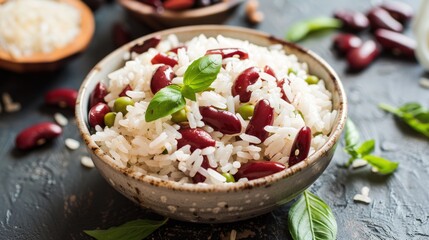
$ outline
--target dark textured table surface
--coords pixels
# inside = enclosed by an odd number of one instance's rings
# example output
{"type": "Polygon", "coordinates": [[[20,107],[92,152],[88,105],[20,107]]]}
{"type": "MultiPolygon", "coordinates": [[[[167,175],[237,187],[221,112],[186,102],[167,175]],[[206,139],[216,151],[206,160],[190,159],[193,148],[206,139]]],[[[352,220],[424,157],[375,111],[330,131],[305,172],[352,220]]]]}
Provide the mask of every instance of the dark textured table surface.
{"type": "MultiPolygon", "coordinates": [[[[36,150],[24,153],[14,149],[14,138],[20,130],[34,123],[53,119],[53,114],[59,111],[72,120],[72,111],[43,106],[43,95],[47,90],[59,87],[77,88],[92,66],[114,49],[111,37],[111,25],[118,21],[126,23],[137,37],[151,31],[128,17],[119,5],[112,3],[104,6],[96,12],[96,29],[95,36],[88,50],[73,60],[63,69],[55,73],[42,75],[17,75],[0,70],[0,94],[8,92],[22,107],[21,111],[12,113],[0,112],[0,239],[90,239],[83,233],[83,229],[107,228],[133,219],[149,217],[153,214],[136,206],[111,188],[95,169],[84,168],[80,163],[80,157],[88,154],[82,143],[78,150],[70,151],[63,145],[66,138],[81,139],[74,122],[65,127],[62,136],[53,142],[36,150]]],[[[379,101],[396,105],[416,100],[425,106],[429,105],[429,90],[419,86],[419,80],[425,73],[417,63],[382,56],[366,70],[358,74],[347,74],[345,61],[336,57],[330,49],[333,32],[312,37],[302,42],[303,46],[311,49],[327,60],[339,74],[347,91],[349,102],[349,115],[356,123],[364,139],[376,139],[376,153],[400,163],[399,169],[392,176],[383,176],[372,173],[368,166],[354,171],[337,167],[348,159],[340,144],[330,165],[323,175],[311,186],[311,190],[325,200],[332,208],[338,222],[338,239],[429,239],[429,141],[400,122],[377,108],[379,101]],[[364,186],[369,186],[372,203],[368,205],[353,202],[353,197],[364,186]]],[[[171,220],[148,239],[229,239],[230,230],[237,230],[237,239],[291,239],[288,233],[287,220],[288,205],[270,213],[250,220],[230,224],[212,225],[192,224],[171,220]]],[[[305,1],[265,0],[260,2],[266,19],[255,28],[282,38],[291,23],[314,16],[330,16],[335,8],[346,8],[364,11],[370,8],[374,1],[310,0],[305,1]]],[[[224,24],[251,27],[244,21],[244,5],[224,24]]],[[[408,1],[417,10],[418,0],[408,1]]],[[[368,33],[363,33],[364,38],[370,37],[368,33]]]]}

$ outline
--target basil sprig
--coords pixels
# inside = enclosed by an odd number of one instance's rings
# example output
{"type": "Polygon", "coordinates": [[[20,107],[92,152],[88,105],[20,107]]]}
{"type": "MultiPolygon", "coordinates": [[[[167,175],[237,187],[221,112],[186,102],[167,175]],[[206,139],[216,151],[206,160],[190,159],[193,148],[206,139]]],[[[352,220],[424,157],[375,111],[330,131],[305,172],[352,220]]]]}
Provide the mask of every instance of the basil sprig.
{"type": "Polygon", "coordinates": [[[299,22],[291,26],[288,31],[285,38],[289,41],[296,42],[301,40],[307,36],[309,34],[313,32],[330,29],[337,29],[341,27],[342,25],[341,21],[337,19],[329,17],[319,17],[311,19],[305,21],[299,22]]]}
{"type": "Polygon", "coordinates": [[[394,172],[398,168],[399,163],[390,161],[384,158],[370,154],[375,150],[375,140],[371,139],[359,144],[360,139],[358,131],[354,123],[348,118],[346,125],[345,136],[345,146],[344,150],[351,156],[345,166],[348,167],[357,159],[364,159],[381,174],[389,174],[394,172]]]}
{"type": "Polygon", "coordinates": [[[429,110],[425,108],[418,103],[411,102],[413,103],[407,103],[403,105],[398,108],[385,104],[379,104],[380,108],[388,112],[392,113],[401,119],[412,128],[416,131],[428,137],[429,137],[429,110]]]}
{"type": "Polygon", "coordinates": [[[155,94],[148,107],[145,116],[146,122],[150,122],[169,115],[182,109],[186,105],[185,97],[196,102],[196,93],[204,91],[210,88],[210,86],[217,77],[222,65],[222,56],[218,54],[204,56],[196,60],[189,66],[184,74],[183,86],[175,85],[170,85],[162,89],[155,94]]]}
{"type": "Polygon", "coordinates": [[[321,199],[317,196],[306,190],[298,200],[294,204],[289,211],[288,220],[288,225],[291,235],[294,240],[335,240],[337,233],[337,223],[330,207],[321,199]]]}
{"type": "Polygon", "coordinates": [[[126,223],[122,225],[114,227],[104,230],[85,230],[84,232],[90,236],[98,240],[115,240],[119,239],[124,240],[142,240],[148,236],[168,221],[168,218],[160,221],[145,219],[137,219],[139,220],[134,220],[126,223]]]}

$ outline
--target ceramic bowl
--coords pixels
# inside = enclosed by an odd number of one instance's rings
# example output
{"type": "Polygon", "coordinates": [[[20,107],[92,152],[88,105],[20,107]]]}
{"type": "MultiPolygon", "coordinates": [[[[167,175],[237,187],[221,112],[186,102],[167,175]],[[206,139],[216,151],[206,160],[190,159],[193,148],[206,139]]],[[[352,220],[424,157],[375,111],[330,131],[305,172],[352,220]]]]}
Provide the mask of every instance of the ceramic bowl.
{"type": "MultiPolygon", "coordinates": [[[[26,72],[31,72],[52,71],[57,69],[63,65],[68,59],[82,51],[87,47],[91,40],[94,32],[95,26],[94,17],[90,9],[80,0],[59,0],[62,2],[66,3],[77,9],[80,13],[81,17],[81,29],[79,34],[72,42],[61,48],[55,50],[49,53],[36,53],[29,56],[15,57],[0,48],[0,67],[10,71],[21,73],[26,72]]],[[[5,0],[0,0],[0,5],[8,1],[5,0]]]]}
{"type": "Polygon", "coordinates": [[[236,8],[241,3],[245,0],[233,0],[225,1],[207,7],[178,11],[165,10],[161,12],[157,12],[153,7],[139,2],[135,0],[119,0],[119,3],[133,16],[149,27],[157,30],[176,27],[199,24],[219,24],[225,21],[228,17],[236,8]]]}
{"type": "Polygon", "coordinates": [[[125,196],[134,202],[159,214],[183,221],[212,223],[217,222],[231,222],[251,218],[268,212],[290,201],[311,185],[323,172],[331,161],[338,141],[345,124],[347,110],[345,93],[340,80],[332,68],[322,59],[314,53],[291,43],[285,42],[263,33],[257,31],[241,28],[225,26],[207,25],[177,28],[150,34],[127,44],[113,52],[96,65],[87,76],[80,89],[77,101],[76,112],[78,127],[96,166],[108,183],[125,196]],[[138,177],[126,169],[121,169],[114,164],[112,158],[100,149],[90,136],[87,118],[88,112],[88,100],[92,90],[99,81],[105,81],[109,73],[123,66],[123,56],[131,46],[157,35],[166,36],[170,34],[176,34],[181,41],[185,41],[201,34],[212,36],[222,35],[238,39],[247,40],[258,45],[267,46],[274,44],[281,44],[287,53],[296,55],[299,61],[308,63],[310,72],[324,79],[327,88],[333,95],[333,108],[339,111],[329,138],[323,147],[301,162],[281,172],[272,175],[247,182],[219,185],[207,185],[183,184],[176,182],[163,180],[149,176],[138,177]]]}

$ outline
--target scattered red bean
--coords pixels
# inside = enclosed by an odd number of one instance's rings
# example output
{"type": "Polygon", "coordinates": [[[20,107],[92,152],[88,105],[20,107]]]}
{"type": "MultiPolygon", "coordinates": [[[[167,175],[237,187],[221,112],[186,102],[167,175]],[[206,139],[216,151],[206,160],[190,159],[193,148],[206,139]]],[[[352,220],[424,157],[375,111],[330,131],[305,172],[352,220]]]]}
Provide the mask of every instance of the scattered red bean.
{"type": "Polygon", "coordinates": [[[344,29],[350,31],[354,32],[358,32],[368,28],[369,24],[369,21],[367,17],[362,13],[354,11],[348,10],[338,10],[334,13],[334,17],[342,21],[344,29]]]}
{"type": "Polygon", "coordinates": [[[131,41],[132,40],[131,33],[120,23],[116,23],[113,25],[112,32],[112,36],[114,44],[117,47],[119,47],[131,41]]]}
{"type": "Polygon", "coordinates": [[[232,95],[235,96],[239,95],[240,101],[241,102],[247,102],[249,101],[251,96],[251,92],[247,90],[248,86],[253,84],[258,80],[259,76],[259,69],[255,67],[250,67],[242,72],[237,78],[233,84],[232,89],[232,95]]]}
{"type": "Polygon", "coordinates": [[[384,2],[380,7],[387,11],[392,17],[403,24],[407,22],[410,18],[411,19],[414,13],[413,8],[409,5],[403,2],[395,1],[387,1],[389,2],[384,2]]]}
{"type": "Polygon", "coordinates": [[[151,80],[151,82],[150,87],[153,94],[157,93],[158,91],[167,86],[170,85],[173,78],[177,76],[175,74],[173,71],[172,67],[171,67],[167,65],[163,65],[158,68],[155,72],[151,80]]]}
{"type": "Polygon", "coordinates": [[[165,9],[174,10],[181,10],[188,9],[194,6],[195,2],[195,0],[165,0],[163,3],[163,5],[165,9]]]}
{"type": "MultiPolygon", "coordinates": [[[[288,98],[283,88],[283,86],[285,83],[285,79],[281,79],[283,80],[279,80],[277,81],[277,85],[281,90],[281,99],[282,99],[287,102],[290,103],[292,102],[288,99],[288,98]]],[[[288,80],[288,84],[290,84],[290,82],[288,79],[287,82],[288,80]]]]}
{"type": "Polygon", "coordinates": [[[264,99],[258,102],[255,107],[253,115],[246,129],[245,133],[254,136],[258,138],[263,142],[268,136],[268,132],[264,129],[265,127],[273,124],[274,118],[274,110],[270,105],[269,101],[264,99]]]}
{"type": "Polygon", "coordinates": [[[282,164],[277,162],[265,161],[252,161],[254,162],[250,162],[242,164],[238,171],[234,176],[235,179],[246,178],[249,180],[251,180],[268,176],[281,171],[285,170],[287,168],[282,164]]]}
{"type": "MultiPolygon", "coordinates": [[[[206,179],[206,177],[201,174],[198,172],[197,172],[192,179],[194,183],[204,182],[206,179]]],[[[212,169],[214,168],[210,167],[209,162],[206,156],[203,156],[203,163],[202,161],[201,167],[207,170],[208,168],[212,168],[212,169]]]]}
{"type": "Polygon", "coordinates": [[[159,53],[153,57],[151,61],[152,64],[161,64],[170,65],[168,66],[173,67],[178,64],[177,60],[172,57],[171,57],[164,53],[159,53]]]}
{"type": "Polygon", "coordinates": [[[148,39],[141,44],[137,44],[130,48],[130,52],[134,52],[138,54],[141,54],[147,51],[151,48],[155,48],[160,42],[161,40],[161,36],[156,36],[149,39],[148,39]]]}
{"type": "Polygon", "coordinates": [[[353,49],[347,54],[347,58],[348,64],[349,69],[353,71],[358,71],[363,69],[370,65],[380,53],[380,48],[377,43],[376,44],[373,40],[369,40],[365,42],[358,48],[354,49],[353,49]]]}
{"type": "Polygon", "coordinates": [[[48,122],[44,122],[42,123],[36,124],[25,129],[18,134],[15,140],[15,144],[18,149],[24,150],[28,150],[43,144],[48,140],[54,139],[59,136],[63,132],[60,126],[54,123],[48,122]]]}
{"type": "Polygon", "coordinates": [[[176,54],[178,54],[178,50],[182,48],[184,48],[186,51],[187,47],[182,45],[183,46],[180,46],[173,48],[166,52],[172,52],[176,54]]]}
{"type": "Polygon", "coordinates": [[[225,134],[233,134],[240,133],[242,126],[240,121],[237,116],[227,111],[219,110],[213,107],[200,107],[199,109],[202,116],[202,121],[206,124],[213,128],[214,130],[219,131],[225,134]]]}
{"type": "Polygon", "coordinates": [[[126,93],[128,92],[126,91],[131,91],[133,90],[131,86],[128,84],[121,92],[119,95],[119,97],[127,97],[126,93]]]}
{"type": "Polygon", "coordinates": [[[351,50],[359,47],[362,45],[362,41],[358,36],[351,34],[344,33],[340,33],[334,38],[334,42],[333,44],[334,48],[340,52],[342,54],[346,54],[351,50]]]}
{"type": "Polygon", "coordinates": [[[414,59],[415,57],[414,53],[416,46],[415,40],[403,34],[383,29],[380,29],[375,32],[375,36],[376,40],[380,43],[383,48],[391,52],[396,55],[404,56],[410,59],[414,59]]]}
{"type": "Polygon", "coordinates": [[[78,92],[74,89],[62,88],[58,88],[60,89],[55,89],[50,91],[46,93],[44,99],[45,99],[45,103],[51,105],[56,105],[62,107],[74,108],[76,103],[78,92]]]}
{"type": "Polygon", "coordinates": [[[99,82],[95,87],[90,96],[90,108],[91,108],[96,104],[100,102],[101,102],[105,103],[104,98],[108,93],[107,88],[104,83],[99,82]]]}
{"type": "Polygon", "coordinates": [[[270,66],[266,65],[263,70],[264,72],[274,77],[275,79],[276,77],[276,75],[274,71],[270,66]]]}
{"type": "Polygon", "coordinates": [[[98,125],[102,127],[106,126],[105,125],[104,120],[104,116],[111,111],[107,104],[103,103],[100,102],[91,108],[88,115],[88,121],[91,127],[94,127],[98,125]]]}
{"type": "Polygon", "coordinates": [[[311,134],[311,130],[309,127],[305,126],[300,129],[300,130],[295,138],[294,143],[293,143],[289,157],[289,167],[290,167],[298,163],[303,160],[308,156],[310,148],[312,135],[311,134]]]}
{"type": "Polygon", "coordinates": [[[228,58],[235,57],[233,56],[238,56],[240,60],[248,59],[249,57],[248,53],[244,50],[239,48],[223,48],[219,49],[215,49],[207,50],[206,55],[216,54],[220,54],[221,55],[223,59],[228,58]]]}
{"type": "Polygon", "coordinates": [[[213,146],[214,147],[216,142],[217,141],[213,140],[209,133],[208,133],[202,129],[198,128],[192,129],[193,128],[184,127],[186,128],[182,128],[178,131],[182,134],[182,138],[178,139],[177,149],[178,148],[179,149],[184,146],[186,145],[190,145],[191,147],[191,151],[193,151],[196,149],[203,149],[207,147],[213,146]]]}
{"type": "Polygon", "coordinates": [[[385,10],[381,8],[377,7],[374,8],[368,12],[367,16],[370,22],[371,26],[373,30],[380,29],[380,28],[389,30],[397,32],[401,32],[403,31],[403,27],[401,23],[396,20],[385,10]]]}

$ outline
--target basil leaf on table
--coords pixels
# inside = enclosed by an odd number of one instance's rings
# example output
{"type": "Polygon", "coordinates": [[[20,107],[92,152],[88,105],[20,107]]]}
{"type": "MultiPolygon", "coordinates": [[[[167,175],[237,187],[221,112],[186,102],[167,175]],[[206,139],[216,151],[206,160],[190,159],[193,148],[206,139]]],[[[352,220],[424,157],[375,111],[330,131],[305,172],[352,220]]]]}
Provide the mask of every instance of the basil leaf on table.
{"type": "Polygon", "coordinates": [[[218,73],[219,73],[222,66],[222,56],[218,54],[211,55],[207,55],[200,58],[196,60],[189,66],[184,74],[184,85],[192,89],[195,93],[203,91],[209,88],[210,86],[217,77],[218,73]]]}
{"type": "Polygon", "coordinates": [[[84,232],[90,236],[98,240],[119,240],[117,239],[126,240],[141,240],[145,238],[167,222],[168,218],[160,221],[144,219],[139,219],[137,220],[131,221],[119,226],[110,228],[105,230],[85,230],[84,232]]]}
{"type": "Polygon", "coordinates": [[[394,172],[397,168],[399,164],[399,163],[390,161],[381,157],[372,155],[367,155],[362,158],[365,160],[372,166],[378,170],[381,174],[389,174],[394,172]]]}
{"type": "Polygon", "coordinates": [[[362,156],[368,155],[369,154],[373,152],[375,148],[375,140],[371,139],[371,140],[366,141],[361,144],[356,150],[356,152],[362,156]]]}
{"type": "Polygon", "coordinates": [[[416,131],[428,137],[429,137],[429,110],[425,108],[418,103],[407,103],[398,108],[385,104],[379,104],[380,108],[386,111],[394,114],[401,119],[408,125],[416,131]]]}
{"type": "Polygon", "coordinates": [[[296,42],[301,40],[311,33],[317,31],[329,29],[337,29],[341,27],[342,25],[341,21],[337,19],[329,17],[317,17],[319,18],[315,18],[300,22],[297,23],[291,26],[289,30],[286,35],[286,40],[294,42],[296,42]]]}
{"type": "Polygon", "coordinates": [[[300,198],[293,205],[289,211],[288,222],[289,230],[294,240],[335,240],[337,233],[337,223],[330,207],[320,198],[306,190],[300,198]]]}
{"type": "Polygon", "coordinates": [[[176,85],[170,85],[163,88],[155,94],[148,107],[146,111],[145,118],[146,122],[150,122],[155,120],[169,115],[173,113],[178,111],[184,107],[186,102],[181,93],[181,88],[176,85]]]}

